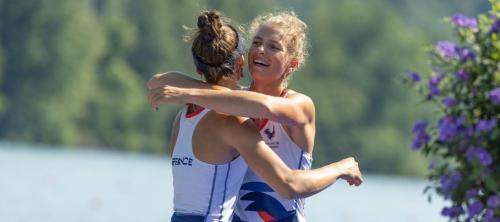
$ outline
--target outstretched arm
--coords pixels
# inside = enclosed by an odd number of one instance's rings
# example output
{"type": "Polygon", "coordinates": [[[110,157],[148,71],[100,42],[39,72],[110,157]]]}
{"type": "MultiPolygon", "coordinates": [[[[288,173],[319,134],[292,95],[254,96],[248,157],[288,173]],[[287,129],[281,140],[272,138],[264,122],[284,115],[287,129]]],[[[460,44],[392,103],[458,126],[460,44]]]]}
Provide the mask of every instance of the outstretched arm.
{"type": "Polygon", "coordinates": [[[154,99],[154,95],[158,95],[164,92],[164,88],[173,87],[179,87],[189,89],[189,88],[198,89],[226,90],[231,90],[225,87],[211,84],[195,79],[191,77],[186,74],[176,71],[170,71],[168,72],[159,74],[155,74],[147,83],[147,86],[149,90],[149,98],[150,104],[153,109],[157,109],[160,102],[161,103],[165,103],[186,104],[179,100],[170,100],[168,101],[165,99],[162,100],[154,99]]]}
{"type": "Polygon", "coordinates": [[[347,158],[338,162],[330,164],[320,168],[311,170],[292,170],[264,143],[254,124],[240,117],[229,117],[222,126],[223,134],[227,143],[235,147],[245,160],[251,169],[264,180],[277,192],[284,198],[293,199],[310,196],[321,191],[337,181],[338,178],[346,179],[352,185],[359,186],[362,182],[362,178],[356,161],[352,158],[347,158]]]}
{"type": "Polygon", "coordinates": [[[209,84],[199,80],[193,78],[184,73],[177,71],[169,71],[165,73],[156,74],[148,81],[147,85],[149,90],[155,89],[167,85],[178,87],[187,88],[210,89],[224,89],[225,87],[209,84]]]}
{"type": "Polygon", "coordinates": [[[266,118],[287,125],[305,125],[314,122],[315,111],[313,101],[308,97],[299,93],[294,93],[285,98],[272,96],[250,91],[225,91],[209,89],[205,87],[184,88],[184,86],[176,87],[167,85],[150,91],[150,97],[152,104],[167,103],[193,103],[225,114],[257,118],[266,118]]]}

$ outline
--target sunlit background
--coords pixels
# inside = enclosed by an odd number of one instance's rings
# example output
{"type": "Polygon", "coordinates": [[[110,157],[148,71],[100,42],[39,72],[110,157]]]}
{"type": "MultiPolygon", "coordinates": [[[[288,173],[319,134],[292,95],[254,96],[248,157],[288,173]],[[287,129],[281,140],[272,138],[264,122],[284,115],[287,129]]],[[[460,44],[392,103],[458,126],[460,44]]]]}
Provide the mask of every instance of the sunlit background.
{"type": "Polygon", "coordinates": [[[267,12],[293,10],[309,25],[310,50],[305,66],[293,75],[290,88],[307,94],[314,100],[317,112],[317,131],[313,163],[318,166],[349,156],[355,156],[366,176],[366,183],[361,188],[351,188],[342,183],[336,184],[317,196],[310,198],[305,212],[310,221],[446,221],[439,216],[441,200],[435,200],[429,205],[423,192],[428,161],[410,149],[412,122],[424,116],[432,116],[433,110],[419,103],[414,94],[400,79],[408,70],[425,71],[429,69],[425,48],[442,39],[451,39],[451,29],[442,19],[457,12],[472,16],[488,10],[488,2],[484,0],[374,0],[249,1],[153,0],[0,0],[0,142],[0,221],[168,221],[172,210],[170,163],[167,154],[171,123],[179,107],[162,105],[159,112],[152,112],[148,104],[145,83],[153,74],[175,69],[194,74],[189,45],[182,40],[185,33],[183,25],[193,27],[201,9],[216,9],[245,28],[255,16],[267,12]]]}

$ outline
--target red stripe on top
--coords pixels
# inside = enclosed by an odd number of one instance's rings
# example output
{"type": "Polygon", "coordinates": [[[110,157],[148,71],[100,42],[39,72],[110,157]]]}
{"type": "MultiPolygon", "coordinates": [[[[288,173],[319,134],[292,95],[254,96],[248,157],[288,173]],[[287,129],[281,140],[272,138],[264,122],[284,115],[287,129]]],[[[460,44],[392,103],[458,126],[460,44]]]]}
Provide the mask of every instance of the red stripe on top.
{"type": "Polygon", "coordinates": [[[205,108],[200,106],[197,106],[193,104],[188,104],[188,108],[185,116],[187,117],[185,118],[191,118],[197,115],[202,112],[205,108]],[[189,108],[192,107],[196,110],[189,112],[189,108]]]}
{"type": "Polygon", "coordinates": [[[261,218],[262,219],[266,222],[271,222],[276,221],[276,219],[270,215],[265,211],[258,211],[258,213],[261,218]]]}
{"type": "Polygon", "coordinates": [[[266,125],[269,121],[268,119],[261,119],[259,123],[259,130],[262,130],[266,125]]]}
{"type": "MultiPolygon", "coordinates": [[[[252,119],[258,126],[260,131],[261,130],[266,126],[266,124],[270,121],[266,118],[267,119],[256,119],[252,118],[252,119]]],[[[287,93],[288,93],[288,89],[285,88],[281,93],[279,97],[286,97],[287,93]]]]}

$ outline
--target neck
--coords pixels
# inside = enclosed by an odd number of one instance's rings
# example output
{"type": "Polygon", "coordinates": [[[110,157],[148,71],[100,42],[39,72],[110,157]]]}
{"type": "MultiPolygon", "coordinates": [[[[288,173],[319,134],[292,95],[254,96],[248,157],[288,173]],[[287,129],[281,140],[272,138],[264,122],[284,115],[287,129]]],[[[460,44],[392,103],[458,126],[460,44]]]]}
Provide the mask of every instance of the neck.
{"type": "Polygon", "coordinates": [[[280,96],[285,89],[286,88],[281,85],[281,82],[274,83],[270,84],[269,83],[265,84],[256,82],[257,81],[252,81],[251,85],[250,86],[250,90],[256,92],[262,93],[267,95],[276,96],[280,96]]]}
{"type": "Polygon", "coordinates": [[[235,89],[237,88],[237,82],[230,78],[221,78],[217,83],[217,85],[229,88],[234,90],[235,89]]]}

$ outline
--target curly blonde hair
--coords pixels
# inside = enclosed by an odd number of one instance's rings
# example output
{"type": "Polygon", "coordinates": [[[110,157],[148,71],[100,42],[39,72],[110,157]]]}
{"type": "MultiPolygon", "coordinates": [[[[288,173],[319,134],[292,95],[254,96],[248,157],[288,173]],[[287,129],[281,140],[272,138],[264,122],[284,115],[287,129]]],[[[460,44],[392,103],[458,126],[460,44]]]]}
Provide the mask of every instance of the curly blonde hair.
{"type": "Polygon", "coordinates": [[[263,25],[271,25],[279,27],[283,33],[282,34],[282,39],[285,45],[288,54],[294,58],[298,59],[298,63],[299,67],[305,62],[305,58],[307,55],[307,46],[306,35],[308,28],[306,24],[301,20],[297,16],[293,11],[284,11],[286,12],[269,13],[261,15],[255,18],[252,22],[250,26],[250,34],[255,35],[259,28],[263,25]]]}

